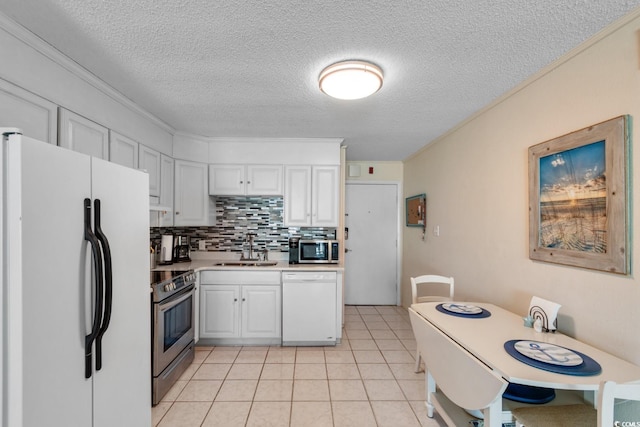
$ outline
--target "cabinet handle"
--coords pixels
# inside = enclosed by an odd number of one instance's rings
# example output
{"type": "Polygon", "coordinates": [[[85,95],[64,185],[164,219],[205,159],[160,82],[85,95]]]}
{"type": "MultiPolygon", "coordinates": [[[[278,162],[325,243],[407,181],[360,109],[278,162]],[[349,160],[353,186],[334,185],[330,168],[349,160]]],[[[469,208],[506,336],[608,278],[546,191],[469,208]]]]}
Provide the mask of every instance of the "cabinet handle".
{"type": "Polygon", "coordinates": [[[240,181],[240,184],[243,184],[243,181],[240,181]]]}
{"type": "Polygon", "coordinates": [[[243,303],[245,301],[247,300],[244,298],[242,298],[243,303]]]}
{"type": "Polygon", "coordinates": [[[234,298],[234,302],[237,302],[239,300],[236,298],[234,298]]]}
{"type": "Polygon", "coordinates": [[[175,214],[178,215],[181,213],[178,211],[176,211],[175,214]]]}
{"type": "Polygon", "coordinates": [[[247,184],[251,184],[251,181],[247,181],[247,184]]]}

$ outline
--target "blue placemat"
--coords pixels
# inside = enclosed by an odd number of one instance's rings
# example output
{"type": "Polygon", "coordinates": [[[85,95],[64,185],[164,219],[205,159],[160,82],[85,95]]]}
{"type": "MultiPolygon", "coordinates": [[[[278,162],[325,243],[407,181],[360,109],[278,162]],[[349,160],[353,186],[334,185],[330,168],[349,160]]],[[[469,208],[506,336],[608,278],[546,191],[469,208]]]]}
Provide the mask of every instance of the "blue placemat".
{"type": "Polygon", "coordinates": [[[443,307],[444,302],[443,304],[438,304],[436,307],[437,310],[445,314],[458,317],[469,318],[473,319],[484,318],[491,316],[491,313],[487,310],[483,308],[479,307],[483,311],[479,313],[469,313],[471,314],[458,313],[447,310],[443,307]]]}
{"type": "MultiPolygon", "coordinates": [[[[600,364],[588,356],[575,350],[567,349],[577,354],[583,359],[582,363],[576,366],[565,366],[542,362],[531,358],[521,353],[515,348],[515,344],[520,341],[531,341],[529,340],[511,340],[504,343],[504,347],[508,354],[520,361],[534,367],[551,372],[562,374],[578,376],[587,376],[598,375],[602,370],[600,364]]],[[[540,342],[540,344],[548,344],[546,343],[540,342]]]]}

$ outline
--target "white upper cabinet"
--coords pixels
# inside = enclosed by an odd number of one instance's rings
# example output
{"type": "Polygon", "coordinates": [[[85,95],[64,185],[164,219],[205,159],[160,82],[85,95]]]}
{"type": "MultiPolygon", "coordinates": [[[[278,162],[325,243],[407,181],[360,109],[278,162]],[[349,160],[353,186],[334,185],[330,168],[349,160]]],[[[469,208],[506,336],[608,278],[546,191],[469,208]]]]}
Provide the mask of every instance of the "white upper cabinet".
{"type": "Polygon", "coordinates": [[[57,144],[57,106],[50,102],[12,84],[0,79],[0,126],[19,128],[24,135],[35,139],[53,144],[57,144]]]}
{"type": "Polygon", "coordinates": [[[89,155],[98,158],[109,160],[109,133],[108,129],[92,121],[63,108],[59,108],[59,115],[60,122],[59,131],[59,146],[89,155]]]}
{"type": "Polygon", "coordinates": [[[200,226],[208,224],[209,205],[208,188],[208,181],[207,177],[208,165],[199,163],[179,160],[175,160],[175,167],[174,208],[175,213],[174,218],[174,226],[200,226]]]}
{"type": "Polygon", "coordinates": [[[283,167],[280,165],[247,165],[247,176],[246,195],[283,195],[283,167]]]}
{"type": "Polygon", "coordinates": [[[109,155],[110,161],[130,168],[137,169],[138,167],[138,148],[139,144],[137,142],[114,131],[110,130],[109,133],[110,138],[109,145],[110,150],[109,155]]]}
{"type": "MultiPolygon", "coordinates": [[[[161,154],[160,193],[160,198],[159,202],[161,206],[167,207],[172,209],[174,202],[174,160],[170,157],[161,154]]],[[[159,226],[164,227],[173,226],[174,222],[173,216],[173,212],[160,212],[159,226]]]]}
{"type": "Polygon", "coordinates": [[[284,226],[303,226],[338,227],[339,203],[339,166],[286,166],[285,171],[284,218],[284,226]]]}
{"type": "Polygon", "coordinates": [[[160,185],[161,163],[161,155],[160,153],[141,144],[139,147],[139,169],[144,170],[149,174],[149,192],[150,196],[160,197],[160,185]]]}
{"type": "Polygon", "coordinates": [[[226,165],[209,165],[209,194],[214,195],[245,195],[245,165],[224,164],[226,165]]]}
{"type": "Polygon", "coordinates": [[[339,166],[313,166],[312,171],[312,226],[323,227],[338,227],[339,203],[339,166]]]}
{"type": "Polygon", "coordinates": [[[209,166],[209,194],[214,195],[282,195],[282,165],[250,165],[228,164],[214,164],[209,166]]]}
{"type": "Polygon", "coordinates": [[[311,166],[286,166],[285,171],[284,217],[284,226],[311,226],[311,166]]]}

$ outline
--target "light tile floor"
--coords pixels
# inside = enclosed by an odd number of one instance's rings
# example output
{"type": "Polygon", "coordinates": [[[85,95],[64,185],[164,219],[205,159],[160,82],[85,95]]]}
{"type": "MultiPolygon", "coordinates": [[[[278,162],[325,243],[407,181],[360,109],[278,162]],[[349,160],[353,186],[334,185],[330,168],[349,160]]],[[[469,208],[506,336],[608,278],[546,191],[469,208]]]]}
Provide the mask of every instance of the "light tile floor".
{"type": "Polygon", "coordinates": [[[195,361],[159,404],[153,408],[153,425],[158,427],[269,426],[300,427],[321,426],[438,427],[446,425],[437,414],[432,420],[426,416],[424,373],[414,374],[414,355],[416,346],[406,309],[392,306],[347,306],[345,310],[345,325],[342,343],[335,347],[197,347],[195,361]]]}

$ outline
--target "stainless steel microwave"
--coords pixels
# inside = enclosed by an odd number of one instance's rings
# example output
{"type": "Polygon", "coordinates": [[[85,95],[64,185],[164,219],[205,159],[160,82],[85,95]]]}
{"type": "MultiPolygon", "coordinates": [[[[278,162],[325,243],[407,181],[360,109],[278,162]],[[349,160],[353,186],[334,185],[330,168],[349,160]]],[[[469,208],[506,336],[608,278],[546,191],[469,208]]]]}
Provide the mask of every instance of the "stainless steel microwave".
{"type": "Polygon", "coordinates": [[[298,252],[299,256],[298,261],[300,264],[309,263],[339,263],[339,243],[335,240],[300,240],[298,244],[298,252]]]}

